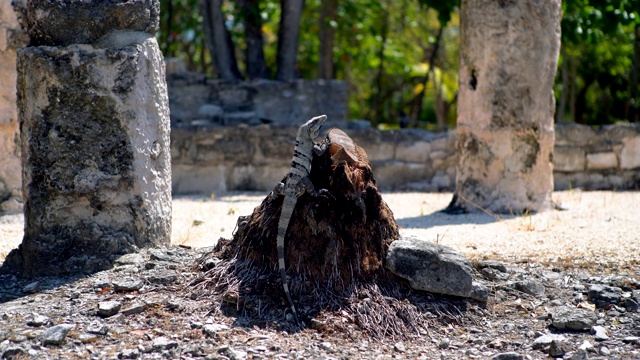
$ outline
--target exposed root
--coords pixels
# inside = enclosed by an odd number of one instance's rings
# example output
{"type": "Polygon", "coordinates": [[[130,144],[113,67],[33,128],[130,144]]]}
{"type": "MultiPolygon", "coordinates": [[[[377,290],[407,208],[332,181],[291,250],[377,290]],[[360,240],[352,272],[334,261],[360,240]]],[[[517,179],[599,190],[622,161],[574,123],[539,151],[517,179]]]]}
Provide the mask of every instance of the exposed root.
{"type": "MultiPolygon", "coordinates": [[[[407,286],[385,276],[382,281],[372,282],[354,281],[345,288],[341,284],[312,282],[309,276],[299,275],[291,279],[291,292],[300,316],[310,328],[329,333],[338,332],[352,338],[358,338],[363,335],[376,339],[388,338],[400,340],[429,334],[429,328],[438,323],[463,323],[464,300],[435,297],[427,293],[414,291],[407,286]]],[[[284,300],[277,270],[254,266],[253,262],[235,257],[219,260],[213,252],[209,252],[197,261],[195,270],[203,273],[189,285],[191,291],[210,298],[213,302],[212,312],[235,317],[235,324],[245,326],[257,326],[289,331],[303,330],[287,317],[288,307],[284,300]]]]}

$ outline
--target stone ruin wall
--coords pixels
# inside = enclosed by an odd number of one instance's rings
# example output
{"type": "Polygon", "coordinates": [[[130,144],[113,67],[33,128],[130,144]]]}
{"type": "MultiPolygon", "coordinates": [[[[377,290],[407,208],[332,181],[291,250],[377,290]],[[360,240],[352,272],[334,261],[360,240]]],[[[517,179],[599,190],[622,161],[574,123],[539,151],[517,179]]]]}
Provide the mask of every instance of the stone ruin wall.
{"type": "MultiPolygon", "coordinates": [[[[378,185],[388,189],[426,191],[453,191],[455,187],[455,168],[457,161],[455,153],[456,132],[437,133],[415,129],[381,131],[371,128],[363,121],[347,122],[347,85],[341,81],[303,80],[287,83],[263,80],[235,83],[207,78],[201,74],[185,72],[181,66],[168,66],[168,84],[172,126],[173,194],[212,193],[234,190],[250,190],[269,191],[287,172],[291,158],[296,126],[313,116],[324,114],[329,115],[324,131],[333,126],[344,129],[369,155],[378,185]]],[[[560,124],[555,126],[554,181],[556,191],[574,188],[597,189],[640,189],[640,124],[624,124],[605,126],[598,129],[576,124],[560,124]]]]}

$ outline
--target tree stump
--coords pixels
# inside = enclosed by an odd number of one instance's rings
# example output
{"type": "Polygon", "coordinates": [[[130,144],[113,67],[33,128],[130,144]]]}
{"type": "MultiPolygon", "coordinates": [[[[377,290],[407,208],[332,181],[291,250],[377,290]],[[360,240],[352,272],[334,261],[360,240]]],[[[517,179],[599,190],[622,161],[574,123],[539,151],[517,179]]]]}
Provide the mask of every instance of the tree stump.
{"type": "MultiPolygon", "coordinates": [[[[385,256],[391,242],[399,238],[398,227],[392,212],[382,198],[377,186],[365,151],[354,143],[345,133],[338,129],[331,129],[327,135],[328,149],[322,156],[314,156],[309,177],[316,189],[327,189],[331,195],[312,196],[307,193],[298,198],[285,238],[285,255],[289,274],[297,274],[313,282],[331,284],[337,289],[344,289],[355,281],[371,281],[382,275],[385,256]]],[[[223,257],[236,256],[250,261],[257,266],[277,269],[276,239],[278,223],[284,196],[267,196],[251,215],[241,219],[238,230],[230,242],[223,242],[223,257]]]]}

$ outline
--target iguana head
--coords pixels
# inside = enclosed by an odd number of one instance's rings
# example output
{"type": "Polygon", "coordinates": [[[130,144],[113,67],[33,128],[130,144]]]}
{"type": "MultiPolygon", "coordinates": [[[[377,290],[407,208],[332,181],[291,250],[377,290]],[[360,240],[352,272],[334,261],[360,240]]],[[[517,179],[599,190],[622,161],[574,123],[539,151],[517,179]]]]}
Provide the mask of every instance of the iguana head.
{"type": "Polygon", "coordinates": [[[327,117],[326,115],[320,115],[309,120],[305,123],[303,127],[307,129],[309,136],[310,139],[314,139],[318,137],[320,132],[320,130],[325,121],[326,121],[327,117]]]}

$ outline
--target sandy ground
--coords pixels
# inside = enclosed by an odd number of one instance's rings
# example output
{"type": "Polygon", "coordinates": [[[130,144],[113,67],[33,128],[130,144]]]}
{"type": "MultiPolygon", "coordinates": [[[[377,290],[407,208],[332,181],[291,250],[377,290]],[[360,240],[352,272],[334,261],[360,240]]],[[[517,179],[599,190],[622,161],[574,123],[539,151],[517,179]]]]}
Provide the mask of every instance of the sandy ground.
{"type": "MultiPolygon", "coordinates": [[[[554,193],[553,198],[567,210],[561,211],[553,210],[533,215],[524,214],[500,215],[482,213],[453,216],[439,213],[450,201],[452,193],[383,193],[383,198],[389,205],[402,229],[401,234],[435,242],[452,247],[472,259],[490,259],[510,261],[532,261],[562,264],[576,262],[586,265],[593,262],[610,265],[631,265],[640,263],[640,192],[616,192],[610,191],[590,192],[574,190],[554,193]]],[[[228,193],[223,195],[178,197],[173,200],[173,220],[172,243],[196,247],[213,246],[220,237],[231,238],[238,215],[248,215],[262,200],[267,193],[228,193]]],[[[21,242],[23,232],[22,216],[0,216],[0,260],[21,242]]]]}

